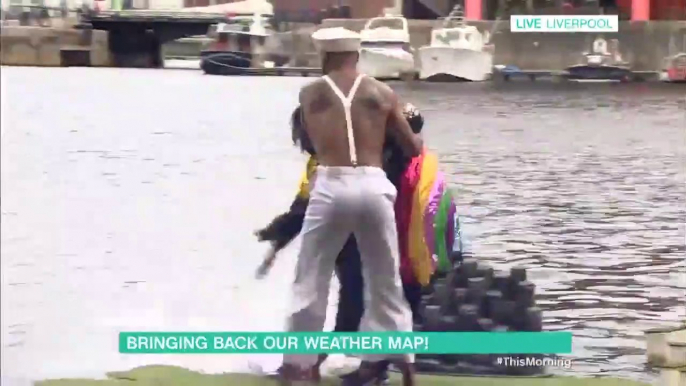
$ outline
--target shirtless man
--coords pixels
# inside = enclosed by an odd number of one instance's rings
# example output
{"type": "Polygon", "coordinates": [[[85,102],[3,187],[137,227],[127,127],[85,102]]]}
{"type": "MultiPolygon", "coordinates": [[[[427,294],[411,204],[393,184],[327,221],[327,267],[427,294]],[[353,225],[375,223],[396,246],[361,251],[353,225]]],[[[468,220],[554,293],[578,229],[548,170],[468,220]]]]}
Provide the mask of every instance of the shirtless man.
{"type": "MultiPolygon", "coordinates": [[[[331,28],[318,31],[312,36],[322,53],[324,77],[304,87],[300,92],[304,129],[315,150],[319,165],[301,233],[302,243],[298,259],[288,324],[288,331],[323,331],[330,284],[336,258],[351,234],[356,238],[361,257],[364,282],[368,295],[360,331],[412,331],[412,318],[409,306],[404,297],[399,272],[399,253],[394,211],[394,203],[397,192],[382,168],[383,147],[387,136],[392,136],[409,157],[419,155],[422,149],[421,139],[412,132],[394,92],[384,84],[360,74],[356,71],[360,38],[358,34],[342,28],[331,28]]],[[[405,386],[414,385],[413,355],[381,356],[364,356],[359,382],[363,384],[374,378],[379,364],[388,359],[400,362],[405,386]]],[[[297,377],[303,369],[310,369],[316,363],[316,356],[285,355],[280,377],[286,381],[297,377]]]]}

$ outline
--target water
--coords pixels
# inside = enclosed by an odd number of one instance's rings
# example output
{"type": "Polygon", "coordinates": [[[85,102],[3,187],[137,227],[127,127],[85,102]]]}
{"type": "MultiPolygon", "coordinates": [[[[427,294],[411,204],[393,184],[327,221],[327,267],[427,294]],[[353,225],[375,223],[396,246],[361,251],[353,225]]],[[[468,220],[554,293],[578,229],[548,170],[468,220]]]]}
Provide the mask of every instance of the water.
{"type": "MultiPolygon", "coordinates": [[[[267,246],[257,244],[250,233],[289,206],[305,159],[291,145],[287,122],[305,78],[206,77],[196,71],[3,68],[2,187],[2,370],[4,381],[65,377],[102,377],[105,372],[154,363],[172,364],[212,372],[247,370],[251,356],[122,356],[117,353],[118,330],[281,330],[296,250],[289,248],[266,281],[256,282],[252,276],[267,246]]],[[[551,85],[522,83],[498,87],[486,84],[445,84],[395,85],[401,94],[425,112],[427,144],[438,153],[457,195],[470,251],[499,269],[524,264],[537,287],[539,304],[544,308],[546,329],[574,332],[574,373],[603,373],[650,381],[654,376],[645,369],[643,329],[676,324],[685,317],[686,123],[686,88],[674,85],[551,85]]],[[[258,359],[276,364],[278,357],[265,356],[258,359]]]]}

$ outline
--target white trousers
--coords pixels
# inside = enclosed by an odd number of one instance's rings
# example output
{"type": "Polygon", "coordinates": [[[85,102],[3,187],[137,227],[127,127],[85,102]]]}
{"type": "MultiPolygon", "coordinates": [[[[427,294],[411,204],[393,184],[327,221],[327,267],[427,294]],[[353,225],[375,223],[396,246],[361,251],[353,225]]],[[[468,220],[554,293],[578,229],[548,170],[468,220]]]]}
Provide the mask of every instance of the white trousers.
{"type": "MultiPolygon", "coordinates": [[[[301,233],[302,243],[298,259],[287,331],[302,331],[311,332],[322,331],[325,322],[330,283],[335,267],[335,260],[352,232],[355,236],[361,256],[365,293],[365,309],[360,328],[361,331],[412,331],[412,318],[410,308],[405,298],[399,273],[399,252],[394,207],[397,191],[382,169],[373,167],[318,167],[314,189],[312,190],[301,233]]],[[[304,367],[315,365],[316,355],[284,355],[284,362],[304,367]]],[[[366,361],[377,361],[385,359],[413,361],[414,355],[371,355],[362,357],[366,361]]]]}

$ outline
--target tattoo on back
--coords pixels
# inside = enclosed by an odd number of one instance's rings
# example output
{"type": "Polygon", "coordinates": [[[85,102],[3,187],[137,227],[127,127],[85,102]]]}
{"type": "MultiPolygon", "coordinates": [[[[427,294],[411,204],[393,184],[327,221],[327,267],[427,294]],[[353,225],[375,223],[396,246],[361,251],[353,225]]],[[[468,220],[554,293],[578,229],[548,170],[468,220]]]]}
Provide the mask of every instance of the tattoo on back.
{"type": "Polygon", "coordinates": [[[373,96],[364,96],[360,98],[360,102],[367,108],[373,110],[381,110],[382,106],[378,99],[373,96]]]}

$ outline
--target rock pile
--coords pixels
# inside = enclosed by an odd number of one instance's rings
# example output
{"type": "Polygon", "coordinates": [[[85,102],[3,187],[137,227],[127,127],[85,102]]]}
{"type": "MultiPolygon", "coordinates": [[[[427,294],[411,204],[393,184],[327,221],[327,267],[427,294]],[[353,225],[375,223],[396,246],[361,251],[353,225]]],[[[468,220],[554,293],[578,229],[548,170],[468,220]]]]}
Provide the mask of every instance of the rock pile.
{"type": "MultiPolygon", "coordinates": [[[[415,331],[434,332],[501,332],[516,331],[537,332],[542,331],[542,313],[540,308],[536,307],[535,296],[535,285],[527,279],[526,268],[512,268],[510,272],[495,272],[494,269],[472,258],[466,258],[448,274],[435,279],[431,286],[428,286],[422,300],[422,324],[415,324],[415,331]]],[[[527,367],[498,365],[496,361],[497,355],[479,355],[425,354],[418,355],[416,361],[417,371],[431,373],[441,373],[499,375],[533,375],[542,373],[544,369],[540,367],[527,367]]],[[[506,356],[524,359],[532,354],[506,356]]]]}

